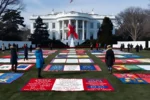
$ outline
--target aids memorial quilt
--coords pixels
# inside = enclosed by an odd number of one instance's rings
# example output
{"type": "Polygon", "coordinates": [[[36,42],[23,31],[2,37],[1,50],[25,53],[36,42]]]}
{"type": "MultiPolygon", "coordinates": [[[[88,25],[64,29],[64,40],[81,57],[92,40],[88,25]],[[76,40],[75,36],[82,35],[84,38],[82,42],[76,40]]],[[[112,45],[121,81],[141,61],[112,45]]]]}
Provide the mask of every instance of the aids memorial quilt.
{"type": "Polygon", "coordinates": [[[116,76],[122,83],[129,84],[150,84],[150,74],[130,74],[132,73],[120,74],[116,73],[112,75],[116,76]]]}
{"type": "Polygon", "coordinates": [[[103,79],[64,79],[61,78],[57,79],[31,79],[21,90],[22,92],[29,91],[65,91],[63,92],[68,91],[102,91],[109,92],[114,91],[114,89],[108,81],[109,80],[103,79]]]}
{"type": "Polygon", "coordinates": [[[113,68],[119,71],[132,70],[141,70],[142,71],[143,70],[150,71],[150,65],[114,65],[113,68]]]}
{"type": "MultiPolygon", "coordinates": [[[[27,71],[28,70],[34,66],[34,64],[20,64],[17,66],[17,70],[23,71],[27,71]]],[[[4,71],[11,70],[11,65],[9,64],[2,64],[4,65],[0,65],[0,70],[6,70],[4,71]]]]}
{"type": "Polygon", "coordinates": [[[47,65],[44,70],[45,71],[101,71],[101,68],[97,65],[47,65]]]}
{"type": "Polygon", "coordinates": [[[22,73],[0,73],[0,83],[5,84],[10,84],[11,83],[22,76],[24,74],[22,73]]]}

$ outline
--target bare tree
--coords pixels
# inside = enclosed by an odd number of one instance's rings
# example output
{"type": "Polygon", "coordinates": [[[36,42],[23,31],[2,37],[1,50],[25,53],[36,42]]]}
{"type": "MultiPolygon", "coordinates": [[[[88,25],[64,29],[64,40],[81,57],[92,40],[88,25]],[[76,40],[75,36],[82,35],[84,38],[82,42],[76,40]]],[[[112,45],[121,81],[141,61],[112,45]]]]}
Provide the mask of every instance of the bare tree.
{"type": "Polygon", "coordinates": [[[0,0],[0,16],[8,9],[22,10],[24,9],[24,5],[22,1],[24,0],[0,0]]]}
{"type": "Polygon", "coordinates": [[[128,8],[122,12],[118,14],[119,15],[115,18],[117,18],[117,22],[118,26],[124,35],[129,36],[134,40],[132,41],[136,41],[145,34],[144,30],[144,26],[147,21],[147,19],[146,21],[147,17],[145,13],[145,12],[146,11],[141,8],[135,7],[132,7],[128,8]]]}
{"type": "Polygon", "coordinates": [[[150,22],[149,24],[150,20],[150,9],[146,9],[145,12],[146,16],[145,21],[146,19],[146,23],[144,25],[144,31],[146,35],[143,37],[150,37],[150,22]]]}

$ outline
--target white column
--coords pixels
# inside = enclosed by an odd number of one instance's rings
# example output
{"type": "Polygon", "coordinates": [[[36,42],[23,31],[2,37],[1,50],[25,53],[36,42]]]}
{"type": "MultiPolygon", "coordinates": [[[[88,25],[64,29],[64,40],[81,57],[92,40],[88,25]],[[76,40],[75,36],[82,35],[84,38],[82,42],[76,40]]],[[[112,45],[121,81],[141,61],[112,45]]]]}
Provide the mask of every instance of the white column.
{"type": "Polygon", "coordinates": [[[69,20],[69,24],[71,25],[71,20],[69,20]]]}
{"type": "Polygon", "coordinates": [[[89,22],[87,20],[86,27],[86,39],[89,39],[89,22]]]}
{"type": "Polygon", "coordinates": [[[76,32],[78,35],[78,20],[76,20],[76,32]]]}
{"type": "Polygon", "coordinates": [[[115,34],[115,26],[113,26],[113,32],[111,33],[115,34]]]}
{"type": "Polygon", "coordinates": [[[86,21],[82,21],[82,40],[84,40],[84,36],[85,37],[84,35],[85,31],[85,23],[84,22],[86,21]]]}
{"type": "Polygon", "coordinates": [[[57,39],[60,39],[60,33],[61,35],[60,30],[60,21],[58,21],[58,34],[57,39]]]}
{"type": "Polygon", "coordinates": [[[62,22],[62,40],[63,40],[65,36],[64,31],[64,19],[62,22]]]}
{"type": "MultiPolygon", "coordinates": [[[[71,20],[69,18],[68,25],[71,25],[71,20]]],[[[69,41],[68,33],[66,33],[66,37],[67,35],[66,39],[67,38],[67,36],[69,41]]],[[[69,32],[69,27],[68,30],[69,32]]],[[[67,25],[67,27],[68,27],[68,26],[67,25]]]]}
{"type": "Polygon", "coordinates": [[[48,31],[49,37],[51,40],[51,23],[48,23],[48,31]]]}
{"type": "Polygon", "coordinates": [[[64,38],[66,41],[66,32],[64,32],[64,38]]]}
{"type": "Polygon", "coordinates": [[[97,39],[97,22],[94,22],[94,31],[95,29],[94,34],[94,39],[97,39]]]}
{"type": "Polygon", "coordinates": [[[34,32],[34,23],[31,23],[30,28],[31,26],[31,34],[35,33],[34,32]]]}

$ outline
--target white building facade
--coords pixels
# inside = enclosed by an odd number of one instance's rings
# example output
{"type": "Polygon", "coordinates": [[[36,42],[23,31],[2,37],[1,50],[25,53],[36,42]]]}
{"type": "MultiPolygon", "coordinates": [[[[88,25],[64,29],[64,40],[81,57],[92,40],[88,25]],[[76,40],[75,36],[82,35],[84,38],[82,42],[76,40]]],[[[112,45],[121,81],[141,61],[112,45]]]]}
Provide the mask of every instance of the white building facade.
{"type": "Polygon", "coordinates": [[[105,17],[109,17],[114,25],[113,34],[115,33],[115,20],[116,22],[115,16],[109,15],[111,16],[104,16],[96,14],[95,15],[93,11],[91,14],[87,13],[78,12],[72,11],[68,12],[64,12],[56,13],[52,12],[51,14],[45,15],[34,15],[30,17],[31,25],[31,33],[34,33],[35,27],[35,20],[39,17],[40,17],[44,20],[43,21],[47,26],[47,28],[49,32],[49,38],[52,39],[59,40],[65,44],[69,43],[70,41],[70,37],[67,37],[68,31],[68,24],[75,26],[76,33],[77,33],[79,38],[77,39],[75,39],[75,45],[80,44],[92,38],[95,39],[97,39],[97,33],[101,25],[104,18],[105,17]]]}

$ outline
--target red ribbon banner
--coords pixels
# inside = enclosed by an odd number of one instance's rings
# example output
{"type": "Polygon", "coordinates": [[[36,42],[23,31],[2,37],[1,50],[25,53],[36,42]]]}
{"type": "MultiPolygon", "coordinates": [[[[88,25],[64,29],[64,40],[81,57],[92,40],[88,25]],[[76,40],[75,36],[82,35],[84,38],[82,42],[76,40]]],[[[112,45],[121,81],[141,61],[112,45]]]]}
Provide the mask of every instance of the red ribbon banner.
{"type": "Polygon", "coordinates": [[[69,29],[68,34],[68,38],[71,34],[77,39],[78,39],[78,35],[75,31],[75,27],[74,27],[69,24],[68,27],[69,29]]]}

